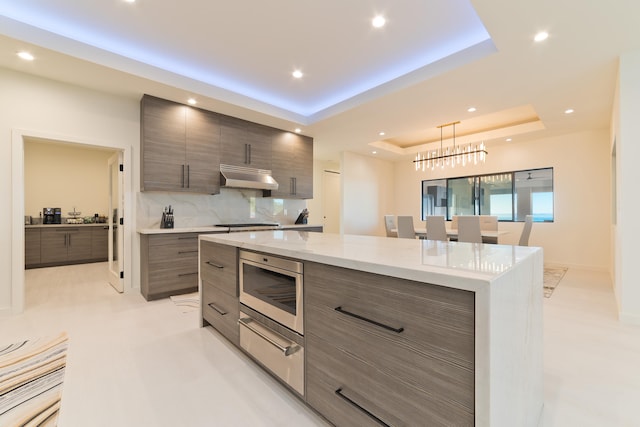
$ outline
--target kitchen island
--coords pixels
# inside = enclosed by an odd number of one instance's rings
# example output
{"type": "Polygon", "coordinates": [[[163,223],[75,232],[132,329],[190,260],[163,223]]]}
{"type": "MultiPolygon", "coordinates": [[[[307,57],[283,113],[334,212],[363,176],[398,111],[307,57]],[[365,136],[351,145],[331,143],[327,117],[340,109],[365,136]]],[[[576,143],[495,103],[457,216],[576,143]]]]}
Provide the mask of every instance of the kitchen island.
{"type": "MultiPolygon", "coordinates": [[[[421,421],[424,425],[537,426],[543,405],[542,348],[543,253],[540,248],[314,233],[278,230],[200,236],[200,268],[203,275],[203,248],[215,257],[214,248],[242,249],[302,261],[304,268],[304,322],[305,388],[300,397],[336,425],[411,425],[421,421]]],[[[209,317],[203,299],[203,324],[217,325],[209,317]]],[[[233,293],[227,288],[226,298],[233,293]]],[[[236,323],[228,320],[225,327],[236,323]]]]}

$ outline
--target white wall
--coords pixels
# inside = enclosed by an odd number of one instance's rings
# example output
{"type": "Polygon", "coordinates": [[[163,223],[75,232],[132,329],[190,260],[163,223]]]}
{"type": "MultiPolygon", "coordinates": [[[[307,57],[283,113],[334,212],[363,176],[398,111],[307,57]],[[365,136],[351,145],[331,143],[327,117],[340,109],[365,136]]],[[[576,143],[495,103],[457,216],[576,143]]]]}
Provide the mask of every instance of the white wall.
{"type": "MultiPolygon", "coordinates": [[[[16,304],[21,305],[21,295],[16,291],[24,281],[23,263],[24,251],[23,223],[24,209],[24,184],[15,191],[13,185],[24,181],[23,168],[24,156],[22,139],[25,135],[125,150],[125,168],[139,163],[139,100],[127,99],[0,68],[0,169],[0,200],[4,207],[0,212],[0,241],[4,242],[0,249],[0,313],[16,309],[16,304]]],[[[139,187],[137,174],[130,174],[125,183],[126,187],[125,198],[131,200],[134,189],[139,187]]],[[[130,256],[135,258],[140,249],[133,247],[131,227],[125,221],[125,231],[130,230],[125,240],[130,256]]],[[[134,277],[139,277],[138,262],[132,262],[125,257],[125,269],[128,265],[134,277]]],[[[135,215],[135,203],[129,203],[130,214],[135,215]]]]}
{"type": "MultiPolygon", "coordinates": [[[[343,152],[341,156],[342,198],[342,229],[345,234],[386,236],[382,219],[385,214],[403,215],[412,213],[396,209],[394,197],[394,167],[393,163],[375,158],[348,152],[343,152]]],[[[409,190],[402,187],[402,191],[409,190]]]]}
{"type": "Polygon", "coordinates": [[[640,222],[637,217],[640,212],[640,200],[638,196],[638,184],[640,180],[640,169],[637,162],[640,157],[640,78],[640,50],[620,56],[617,103],[614,112],[614,138],[616,142],[617,176],[617,193],[616,197],[617,213],[614,229],[615,261],[615,290],[619,307],[620,319],[640,325],[640,281],[637,274],[638,252],[638,240],[640,236],[640,222]]]}
{"type": "MultiPolygon", "coordinates": [[[[607,129],[599,132],[585,132],[519,143],[505,144],[489,148],[489,154],[484,165],[428,172],[416,172],[410,161],[395,164],[395,213],[404,212],[413,215],[416,228],[423,228],[425,223],[420,221],[421,210],[420,199],[422,180],[548,167],[554,167],[554,199],[555,221],[551,223],[534,223],[530,239],[530,245],[544,247],[545,263],[556,264],[606,271],[610,271],[610,175],[609,134],[607,129]]],[[[500,243],[517,244],[523,223],[500,223],[500,229],[511,232],[500,238],[500,243]]]]}
{"type": "Polygon", "coordinates": [[[25,168],[25,214],[30,215],[35,219],[39,219],[44,207],[60,207],[62,211],[62,217],[66,217],[74,208],[85,216],[92,216],[96,213],[107,216],[109,201],[109,175],[106,161],[114,154],[114,150],[92,149],[76,144],[57,144],[50,141],[36,142],[30,140],[24,144],[25,168]]]}

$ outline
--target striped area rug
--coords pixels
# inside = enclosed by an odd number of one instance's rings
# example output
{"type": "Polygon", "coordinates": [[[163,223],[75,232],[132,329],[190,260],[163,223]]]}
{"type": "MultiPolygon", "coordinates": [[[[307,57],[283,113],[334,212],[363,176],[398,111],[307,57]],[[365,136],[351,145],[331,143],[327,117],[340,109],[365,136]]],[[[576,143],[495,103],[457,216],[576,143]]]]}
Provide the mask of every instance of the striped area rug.
{"type": "Polygon", "coordinates": [[[0,426],[56,426],[60,408],[63,382],[65,373],[68,338],[65,332],[55,337],[39,338],[0,346],[0,426]]]}

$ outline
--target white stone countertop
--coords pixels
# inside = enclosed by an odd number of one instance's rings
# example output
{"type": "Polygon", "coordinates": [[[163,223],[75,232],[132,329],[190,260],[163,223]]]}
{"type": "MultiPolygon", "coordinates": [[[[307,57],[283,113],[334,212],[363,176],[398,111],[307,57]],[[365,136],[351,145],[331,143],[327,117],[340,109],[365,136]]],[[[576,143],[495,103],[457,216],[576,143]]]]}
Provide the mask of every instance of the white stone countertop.
{"type": "MultiPolygon", "coordinates": [[[[140,234],[160,234],[183,233],[222,233],[227,234],[229,231],[229,227],[218,227],[213,225],[211,226],[187,227],[169,229],[153,228],[136,230],[140,234]]],[[[277,230],[293,230],[301,228],[318,227],[323,227],[319,224],[282,224],[277,227],[277,230]]],[[[252,231],[250,227],[248,227],[242,231],[252,231]]]]}
{"type": "Polygon", "coordinates": [[[503,245],[404,239],[370,236],[345,235],[313,232],[275,230],[237,233],[201,235],[200,240],[230,245],[242,248],[352,269],[466,290],[476,291],[486,288],[493,280],[523,264],[530,264],[523,261],[529,257],[542,256],[542,248],[503,245]]]}

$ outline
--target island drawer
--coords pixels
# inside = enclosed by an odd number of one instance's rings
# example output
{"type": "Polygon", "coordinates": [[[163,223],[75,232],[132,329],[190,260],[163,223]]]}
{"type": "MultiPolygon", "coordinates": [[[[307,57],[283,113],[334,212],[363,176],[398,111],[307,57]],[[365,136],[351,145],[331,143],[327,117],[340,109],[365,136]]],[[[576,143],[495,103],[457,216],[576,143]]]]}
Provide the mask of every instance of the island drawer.
{"type": "Polygon", "coordinates": [[[336,349],[326,342],[320,340],[311,345],[309,341],[318,339],[307,334],[307,385],[306,392],[307,402],[334,424],[340,426],[378,426],[382,425],[403,426],[427,425],[432,426],[474,426],[474,410],[462,406],[436,390],[429,392],[402,381],[369,362],[336,349]]]}
{"type": "Polygon", "coordinates": [[[239,347],[239,328],[237,323],[239,318],[239,303],[238,298],[219,291],[214,285],[206,281],[202,281],[202,313],[204,320],[221,333],[235,345],[239,347]]]}
{"type": "Polygon", "coordinates": [[[475,294],[471,292],[321,264],[306,262],[305,267],[305,314],[308,326],[321,328],[324,334],[336,334],[329,340],[339,346],[348,345],[355,340],[384,346],[393,349],[403,349],[473,371],[474,361],[475,294]],[[367,339],[357,338],[366,333],[367,339]]]}
{"type": "Polygon", "coordinates": [[[238,263],[237,256],[237,250],[235,247],[208,242],[201,242],[200,269],[200,273],[202,281],[207,281],[211,285],[232,296],[238,297],[237,280],[238,263]]]}

